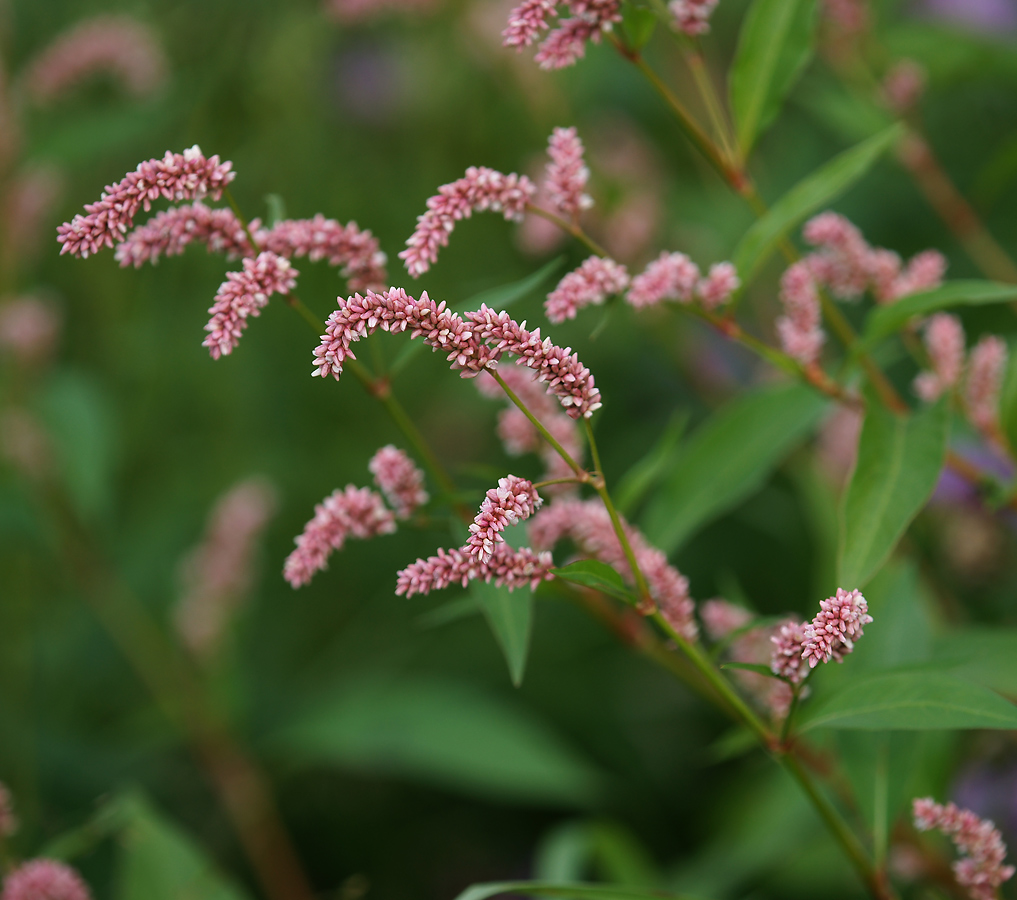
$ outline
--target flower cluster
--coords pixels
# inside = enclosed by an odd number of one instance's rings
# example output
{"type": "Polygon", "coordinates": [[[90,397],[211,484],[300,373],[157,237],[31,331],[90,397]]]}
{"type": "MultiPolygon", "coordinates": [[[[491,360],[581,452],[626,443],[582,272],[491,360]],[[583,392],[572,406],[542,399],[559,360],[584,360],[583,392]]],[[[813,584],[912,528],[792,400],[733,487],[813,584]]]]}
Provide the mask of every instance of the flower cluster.
{"type": "Polygon", "coordinates": [[[626,298],[628,303],[636,308],[642,308],[666,301],[689,303],[696,299],[708,310],[713,310],[724,304],[741,284],[735,268],[730,262],[714,263],[706,277],[701,277],[699,267],[684,253],[663,251],[658,258],[649,263],[643,272],[633,278],[626,298]]]}
{"type": "Polygon", "coordinates": [[[242,272],[227,272],[227,280],[221,285],[209,310],[211,318],[204,328],[209,334],[203,343],[214,359],[230,354],[237,345],[250,317],[257,317],[273,293],[288,294],[295,286],[298,273],[286,259],[266,250],[253,259],[244,258],[242,272]]]}
{"type": "MultiPolygon", "coordinates": [[[[628,579],[631,575],[628,559],[615,531],[609,515],[598,498],[585,501],[563,498],[556,501],[538,513],[531,522],[529,532],[533,548],[551,550],[560,539],[569,538],[584,555],[598,559],[614,567],[628,579]]],[[[640,532],[628,523],[622,522],[626,535],[655,602],[671,626],[689,641],[697,639],[698,630],[694,617],[694,604],[689,594],[688,580],[668,562],[664,552],[651,546],[640,532]]]]}
{"type": "MultiPolygon", "coordinates": [[[[559,18],[557,24],[543,40],[534,59],[543,69],[553,70],[570,66],[585,55],[585,47],[587,40],[598,44],[604,33],[611,31],[614,24],[621,21],[619,0],[566,0],[569,18],[559,18]]],[[[511,11],[506,29],[502,33],[503,45],[519,50],[535,42],[543,32],[551,28],[550,21],[558,15],[558,3],[554,0],[525,0],[511,11]]]]}
{"type": "Polygon", "coordinates": [[[175,202],[200,199],[208,195],[217,200],[235,175],[230,162],[220,162],[219,156],[205,157],[196,145],[180,154],[167,152],[163,158],[145,161],[118,183],[107,187],[99,201],[85,206],[86,215],[77,214],[70,223],[65,223],[58,228],[58,242],[62,244],[61,252],[83,257],[120,242],[131,227],[139,210],[150,210],[152,202],[161,196],[175,202]]]}
{"type": "Polygon", "coordinates": [[[91,895],[86,885],[75,871],[61,862],[42,858],[29,860],[8,873],[4,880],[0,900],[91,900],[91,895]]]}
{"type": "Polygon", "coordinates": [[[982,819],[969,810],[959,808],[953,803],[937,804],[930,798],[918,798],[913,801],[913,815],[916,828],[922,831],[936,829],[948,835],[963,856],[952,865],[958,884],[968,889],[971,900],[996,900],[1001,884],[1013,877],[1016,869],[1011,865],[1005,865],[1006,847],[999,832],[991,821],[982,819]]]}
{"type": "Polygon", "coordinates": [[[968,417],[979,430],[991,434],[998,429],[1000,391],[1007,363],[1008,352],[1006,342],[998,336],[989,335],[982,337],[970,353],[964,394],[968,417]]]}
{"type": "Polygon", "coordinates": [[[550,159],[546,169],[544,184],[549,198],[554,208],[571,220],[576,220],[581,212],[593,206],[593,200],[585,191],[591,173],[584,163],[584,148],[575,128],[555,128],[548,142],[548,152],[550,159]]]}
{"type": "Polygon", "coordinates": [[[810,623],[787,622],[772,639],[771,671],[797,685],[809,674],[802,663],[807,661],[811,670],[820,662],[842,662],[845,655],[852,652],[854,643],[863,633],[863,626],[872,622],[865,599],[857,589],[848,592],[838,588],[835,595],[822,601],[820,611],[810,623]]]}
{"type": "Polygon", "coordinates": [[[122,267],[132,266],[139,268],[146,263],[157,264],[161,255],[173,256],[182,254],[190,243],[204,244],[210,252],[224,254],[229,260],[254,254],[243,226],[232,210],[225,208],[212,208],[199,201],[159,212],[144,224],[133,229],[115,249],[115,257],[122,267]]]}
{"type": "Polygon", "coordinates": [[[438,550],[437,555],[419,560],[398,572],[396,594],[408,597],[446,588],[455,584],[466,586],[470,581],[481,578],[488,582],[494,581],[497,586],[505,586],[512,590],[528,586],[533,590],[543,581],[550,580],[553,563],[550,552],[537,553],[527,548],[514,549],[503,542],[495,545],[490,556],[485,562],[463,549],[438,550]]]}
{"type": "Polygon", "coordinates": [[[429,495],[423,487],[424,474],[412,461],[405,452],[392,445],[388,445],[379,449],[372,458],[368,467],[381,491],[399,519],[405,519],[412,515],[415,510],[429,501],[429,495]]]}
{"type": "Polygon", "coordinates": [[[825,334],[821,326],[821,310],[817,285],[807,262],[800,261],[787,268],[781,279],[780,298],[785,314],[777,320],[776,325],[781,344],[785,353],[804,365],[811,365],[817,361],[825,340],[825,334]]]}
{"type": "Polygon", "coordinates": [[[786,679],[795,684],[801,683],[809,672],[803,665],[803,649],[806,638],[805,632],[810,623],[796,622],[792,620],[780,626],[776,634],[771,637],[772,648],[770,666],[773,673],[786,679]]]}
{"type": "Polygon", "coordinates": [[[166,76],[166,59],[159,44],[151,30],[136,20],[123,16],[100,16],[85,20],[57,39],[31,62],[24,76],[26,89],[34,101],[40,104],[48,104],[96,72],[107,71],[116,76],[129,93],[138,97],[148,95],[161,85],[166,76]]]}
{"type": "Polygon", "coordinates": [[[512,173],[507,175],[486,167],[470,167],[463,178],[439,187],[438,193],[427,200],[427,211],[418,217],[416,230],[407,241],[407,248],[399,253],[410,275],[415,278],[425,273],[436,262],[439,250],[447,245],[456,222],[477,212],[490,210],[501,213],[508,220],[520,220],[528,202],[536,192],[536,188],[529,178],[512,173]]]}
{"type": "Polygon", "coordinates": [[[710,29],[709,20],[714,10],[718,4],[718,0],[671,0],[668,7],[674,18],[675,26],[681,31],[690,36],[697,36],[708,33],[710,29]]]}
{"type": "Polygon", "coordinates": [[[925,344],[931,365],[931,370],[920,373],[913,382],[915,391],[925,402],[934,402],[944,393],[956,386],[962,374],[965,351],[965,336],[960,320],[955,316],[943,312],[930,317],[925,326],[925,344]]]}
{"type": "Polygon", "coordinates": [[[609,296],[620,293],[628,286],[629,278],[625,267],[612,260],[598,256],[590,256],[575,270],[567,274],[547,297],[544,310],[552,323],[557,324],[576,317],[578,310],[588,305],[602,304],[609,296]]]}
{"type": "Polygon", "coordinates": [[[177,632],[190,650],[200,656],[207,656],[216,648],[231,614],[250,587],[252,580],[252,564],[257,542],[275,510],[275,494],[271,486],[256,478],[236,485],[220,498],[211,513],[203,542],[188,554],[181,566],[184,591],[174,611],[177,632]]]}
{"type": "Polygon", "coordinates": [[[464,548],[483,564],[489,562],[495,545],[504,541],[500,533],[506,528],[530,517],[543,503],[531,481],[512,475],[499,480],[497,487],[489,490],[473,523],[469,526],[470,536],[464,548]]]}

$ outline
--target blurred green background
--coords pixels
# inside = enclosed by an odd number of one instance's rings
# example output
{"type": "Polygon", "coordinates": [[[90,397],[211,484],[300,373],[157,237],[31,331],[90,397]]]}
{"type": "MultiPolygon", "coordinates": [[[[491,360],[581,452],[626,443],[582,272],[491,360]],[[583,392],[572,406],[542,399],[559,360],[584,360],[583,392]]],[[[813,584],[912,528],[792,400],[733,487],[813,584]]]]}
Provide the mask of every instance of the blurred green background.
{"type": "MultiPolygon", "coordinates": [[[[64,321],[57,355],[27,375],[5,359],[4,405],[24,405],[40,417],[54,446],[58,484],[108,562],[162,624],[180,593],[179,560],[199,541],[215,498],[243,477],[262,475],[278,488],[279,506],[259,552],[259,579],[209,680],[236,730],[266,766],[303,861],[323,897],[447,898],[473,882],[548,873],[577,847],[593,848],[593,876],[673,880],[707,896],[854,896],[855,889],[804,811],[759,754],[723,760],[716,743],[727,723],[551,589],[538,595],[531,656],[523,686],[512,688],[500,651],[479,614],[438,626],[424,616],[459,593],[404,600],[393,595],[396,569],[449,543],[447,531],[411,531],[347,547],[309,587],[295,592],[281,579],[281,564],[317,501],[339,486],[369,483],[367,461],[378,446],[403,439],[354,379],[310,379],[314,334],[284,304],[271,303],[230,357],[213,362],[201,344],[207,308],[230,263],[199,248],[139,271],[119,269],[109,251],[88,262],[58,255],[54,229],[141,160],[196,144],[235,163],[234,195],[247,216],[268,217],[274,193],[292,218],[322,214],[372,229],[388,254],[391,281],[459,305],[481,291],[522,278],[561,253],[560,275],[586,256],[577,244],[534,255],[521,251],[516,227],[488,215],[462,223],[433,270],[413,285],[395,259],[430,194],[474,164],[510,171],[531,169],[555,125],[576,125],[590,148],[594,197],[607,214],[640,188],[660,204],[650,236],[623,261],[639,267],[663,247],[683,250],[705,263],[726,258],[752,220],[693,152],[654,95],[609,47],[594,47],[574,69],[548,74],[496,45],[504,9],[490,0],[448,0],[432,13],[339,25],[312,0],[177,0],[157,3],[12,0],[3,5],[3,61],[9,80],[63,29],[94,13],[129,13],[154,28],[169,60],[169,79],[153,96],[131,100],[110,79],[96,78],[44,109],[24,105],[21,162],[54,166],[64,186],[36,255],[19,258],[3,289],[51,298],[64,321]]],[[[24,825],[13,847],[26,855],[83,822],[111,797],[135,787],[249,891],[258,892],[248,865],[193,756],[90,611],[39,487],[9,464],[0,470],[0,777],[14,792],[24,825]]],[[[917,15],[915,4],[885,3],[878,10],[888,53],[918,58],[931,75],[922,113],[940,158],[1006,248],[1017,247],[1017,50],[1012,33],[981,34],[917,15]]],[[[697,421],[761,372],[756,363],[687,319],[614,310],[600,333],[600,311],[551,331],[558,343],[577,348],[605,396],[597,427],[607,473],[617,479],[680,411],[697,421]]],[[[756,495],[686,543],[674,559],[699,599],[742,590],[763,613],[813,610],[829,580],[830,490],[802,450],[756,495]]],[[[421,353],[397,380],[394,389],[474,500],[505,471],[536,477],[540,462],[506,458],[493,431],[498,407],[448,371],[441,357],[421,353]]],[[[770,201],[833,154],[867,135],[867,125],[821,61],[814,62],[752,166],[770,201]]],[[[948,253],[953,278],[977,274],[902,171],[888,158],[837,204],[874,242],[907,255],[932,245],[948,253]]],[[[939,521],[930,513],[915,530],[919,561],[985,621],[1017,624],[1012,534],[992,521],[1000,540],[990,565],[974,571],[943,554],[939,521]]],[[[323,319],[345,286],[333,268],[301,260],[299,295],[323,319]]],[[[101,842],[74,859],[101,898],[118,896],[117,845],[101,842]]],[[[709,63],[719,75],[731,56],[745,2],[722,0],[708,44],[709,63]]],[[[948,786],[958,758],[1014,755],[972,736],[939,749],[929,783],[948,786]]],[[[776,268],[754,286],[746,317],[765,328],[776,310],[776,268]]],[[[683,94],[687,78],[658,34],[648,53],[683,94]]],[[[968,331],[1009,330],[1009,310],[966,314],[968,331]]],[[[362,347],[393,359],[406,339],[380,335],[362,347]]],[[[544,326],[537,291],[513,311],[544,326]]]]}

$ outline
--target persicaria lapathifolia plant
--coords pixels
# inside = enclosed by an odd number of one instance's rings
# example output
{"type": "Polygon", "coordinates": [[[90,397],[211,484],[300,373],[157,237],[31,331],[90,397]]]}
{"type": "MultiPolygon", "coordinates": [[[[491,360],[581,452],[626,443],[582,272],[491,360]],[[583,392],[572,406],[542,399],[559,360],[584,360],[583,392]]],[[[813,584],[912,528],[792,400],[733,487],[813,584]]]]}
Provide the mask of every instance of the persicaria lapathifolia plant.
{"type": "MultiPolygon", "coordinates": [[[[859,227],[829,207],[891,148],[922,184],[917,154],[931,152],[912,114],[921,97],[921,80],[905,67],[889,72],[873,102],[900,120],[839,155],[768,206],[754,183],[750,165],[755,142],[778,110],[815,41],[839,74],[869,22],[860,2],[826,3],[819,32],[807,27],[816,3],[753,0],[729,76],[730,102],[725,104],[702,59],[716,0],[676,0],[643,6],[624,0],[527,0],[511,12],[502,38],[515,50],[539,43],[535,59],[545,70],[574,65],[592,43],[608,42],[641,73],[725,184],[746,201],[755,220],[726,259],[694,259],[689,247],[659,245],[641,257],[612,259],[589,221],[598,197],[596,173],[576,127],[554,129],[542,179],[479,165],[436,189],[399,256],[412,280],[427,275],[463,220],[487,211],[514,223],[537,215],[574,240],[583,259],[546,294],[544,323],[534,326],[484,302],[474,309],[390,282],[378,241],[367,231],[320,215],[266,226],[242,216],[229,194],[233,165],[194,149],[144,162],[58,231],[63,252],[85,257],[111,246],[121,266],[159,262],[195,242],[240,263],[214,294],[205,344],[215,360],[236,351],[247,323],[277,294],[316,329],[312,374],[326,381],[350,371],[389,412],[408,448],[382,447],[367,465],[377,486],[337,488],[316,506],[282,572],[294,589],[308,584],[347,543],[448,520],[450,541],[425,558],[393,564],[395,593],[408,598],[455,586],[505,591],[506,608],[528,609],[535,591],[559,592],[586,606],[639,650],[687,682],[791,775],[868,892],[878,900],[896,898],[898,884],[942,872],[939,857],[908,828],[893,829],[886,781],[893,766],[880,756],[875,814],[842,772],[834,733],[1017,728],[1017,709],[990,688],[952,672],[907,632],[926,603],[903,538],[943,478],[960,479],[986,507],[1017,509],[1017,500],[992,472],[1014,465],[1017,407],[1003,338],[982,333],[971,350],[955,307],[1017,300],[1016,279],[948,281],[945,254],[930,248],[908,258],[870,243],[859,227]],[[627,400],[599,387],[579,351],[556,341],[554,328],[592,315],[592,305],[632,317],[637,328],[681,315],[756,354],[778,381],[748,389],[676,450],[664,442],[626,474],[605,471],[595,434],[599,409],[627,400]],[[842,478],[835,571],[826,571],[815,617],[762,617],[734,594],[699,603],[672,558],[690,533],[746,498],[826,416],[818,447],[842,478]],[[434,350],[486,397],[503,401],[496,430],[509,456],[539,455],[543,478],[504,473],[470,504],[393,392],[393,374],[364,365],[354,346],[380,332],[406,333],[434,350]],[[296,295],[295,257],[338,267],[348,286],[323,324],[296,295]],[[707,118],[697,119],[642,54],[658,23],[672,36],[707,118]],[[138,225],[134,219],[162,198],[176,204],[138,225]],[[920,855],[922,865],[892,867],[894,853],[920,855]],[[973,454],[950,445],[954,418],[973,454]],[[866,628],[878,639],[859,644],[866,628]],[[766,266],[779,253],[779,272],[766,266]]],[[[949,889],[988,900],[1011,875],[1000,834],[973,813],[916,800],[915,823],[949,833],[963,854],[949,889]]],[[[1005,267],[986,231],[968,251],[992,276],[1005,267]]]]}

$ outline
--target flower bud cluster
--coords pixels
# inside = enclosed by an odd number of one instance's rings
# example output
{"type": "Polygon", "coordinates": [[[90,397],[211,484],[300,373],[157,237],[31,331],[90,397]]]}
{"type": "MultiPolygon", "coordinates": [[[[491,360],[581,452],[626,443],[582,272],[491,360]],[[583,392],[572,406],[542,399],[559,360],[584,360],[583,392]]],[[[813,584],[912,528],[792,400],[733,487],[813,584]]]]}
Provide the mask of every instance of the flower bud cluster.
{"type": "Polygon", "coordinates": [[[670,300],[688,304],[696,298],[705,309],[714,310],[725,303],[740,285],[735,267],[729,262],[714,263],[706,277],[700,277],[700,268],[684,253],[663,251],[657,259],[648,264],[644,271],[633,278],[626,298],[628,303],[636,308],[642,308],[670,300]]]}
{"type": "MultiPolygon", "coordinates": [[[[570,66],[585,55],[585,47],[587,40],[598,44],[604,33],[611,31],[614,24],[621,21],[619,0],[564,0],[570,14],[568,18],[559,18],[557,24],[540,44],[535,60],[543,69],[553,70],[570,66]]],[[[507,28],[502,32],[503,45],[519,50],[535,42],[543,32],[551,28],[550,21],[558,15],[558,3],[553,0],[526,0],[510,12],[507,28]]]]}
{"type": "Polygon", "coordinates": [[[858,590],[846,591],[838,588],[835,595],[822,601],[820,611],[810,623],[787,622],[772,639],[771,671],[797,685],[809,672],[801,663],[808,662],[810,670],[820,662],[842,662],[845,655],[852,652],[854,643],[863,633],[863,626],[873,621],[869,614],[866,600],[858,590]]]}
{"type": "Polygon", "coordinates": [[[0,900],[92,900],[87,886],[75,871],[63,863],[54,860],[38,858],[27,861],[11,871],[4,878],[0,900]]]}
{"type": "Polygon", "coordinates": [[[547,297],[545,304],[545,311],[549,320],[555,324],[560,324],[568,319],[574,319],[580,309],[586,306],[602,304],[609,296],[620,293],[628,286],[629,278],[625,267],[612,260],[598,256],[590,256],[577,269],[567,274],[547,297]]]}
{"type": "Polygon", "coordinates": [[[709,20],[714,10],[718,4],[718,0],[673,0],[667,5],[674,18],[675,26],[681,31],[690,36],[694,37],[708,33],[710,29],[709,20]]]}
{"type": "Polygon", "coordinates": [[[412,515],[415,510],[429,501],[429,495],[423,487],[424,474],[412,461],[406,453],[392,445],[387,445],[379,449],[372,458],[368,467],[381,491],[399,519],[405,519],[412,515]]]}
{"type": "Polygon", "coordinates": [[[555,209],[571,220],[577,219],[580,213],[593,205],[593,200],[585,191],[591,173],[584,163],[584,148],[575,128],[555,128],[548,141],[548,153],[550,157],[544,181],[548,197],[555,209]]]}
{"type": "Polygon", "coordinates": [[[543,503],[531,481],[511,475],[499,480],[497,487],[489,490],[473,523],[469,526],[470,534],[465,549],[482,563],[486,563],[490,560],[494,546],[504,541],[500,533],[506,528],[530,517],[543,503]]]}

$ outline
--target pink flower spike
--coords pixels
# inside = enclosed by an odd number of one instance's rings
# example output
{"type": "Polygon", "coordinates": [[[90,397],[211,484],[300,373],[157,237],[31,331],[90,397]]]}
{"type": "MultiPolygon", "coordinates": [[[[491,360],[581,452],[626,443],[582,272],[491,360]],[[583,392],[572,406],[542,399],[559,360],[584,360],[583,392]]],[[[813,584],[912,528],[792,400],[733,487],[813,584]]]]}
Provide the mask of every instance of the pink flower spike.
{"type": "Polygon", "coordinates": [[[486,564],[490,559],[495,545],[504,541],[499,533],[508,527],[526,519],[541,506],[542,500],[530,481],[512,475],[499,480],[497,487],[489,490],[473,523],[469,527],[470,537],[464,548],[481,562],[486,564]]]}
{"type": "Polygon", "coordinates": [[[37,858],[28,861],[8,873],[4,881],[0,900],[92,900],[87,886],[75,871],[63,863],[48,859],[37,858]]]}
{"type": "Polygon", "coordinates": [[[712,265],[706,278],[702,279],[697,286],[697,293],[703,307],[708,310],[714,310],[728,301],[733,292],[741,285],[734,265],[729,262],[723,262],[712,265]]]}
{"type": "Polygon", "coordinates": [[[436,262],[439,250],[447,245],[456,222],[477,212],[489,210],[502,213],[506,220],[521,220],[528,201],[534,196],[537,190],[529,178],[512,173],[507,175],[486,167],[470,167],[463,178],[440,187],[437,194],[427,201],[427,211],[418,217],[416,230],[407,241],[407,248],[399,253],[410,275],[415,278],[425,273],[436,262]]]}
{"type": "Polygon", "coordinates": [[[1007,849],[998,830],[990,820],[982,819],[969,810],[959,808],[953,803],[942,805],[936,803],[930,798],[918,798],[913,801],[914,826],[921,831],[936,829],[948,836],[961,854],[961,858],[952,865],[958,884],[967,889],[972,900],[997,900],[999,887],[1015,875],[1015,866],[1004,864],[1007,849]]]}
{"type": "Polygon", "coordinates": [[[957,317],[944,313],[938,313],[930,318],[925,328],[925,342],[932,368],[932,372],[923,372],[915,379],[914,388],[919,397],[927,402],[934,402],[945,392],[956,386],[960,378],[963,366],[965,347],[965,335],[960,321],[957,317]]]}
{"type": "Polygon", "coordinates": [[[588,305],[601,305],[609,296],[620,293],[628,286],[629,278],[625,267],[610,259],[592,255],[582,263],[579,268],[567,274],[547,298],[545,304],[545,311],[550,321],[556,325],[576,317],[578,310],[588,305]]]}
{"type": "Polygon", "coordinates": [[[180,154],[167,153],[162,159],[153,159],[142,163],[117,184],[107,187],[100,200],[85,206],[87,215],[76,215],[73,220],[58,227],[58,242],[62,244],[61,252],[86,257],[105,246],[110,247],[123,240],[139,210],[150,210],[152,202],[161,196],[175,202],[200,199],[207,195],[217,200],[224,189],[235,176],[230,162],[220,163],[218,155],[207,159],[196,145],[180,154]]]}
{"type": "Polygon", "coordinates": [[[1008,349],[1004,339],[994,335],[988,335],[981,338],[970,354],[965,390],[965,399],[970,419],[975,426],[984,432],[991,433],[998,429],[999,402],[1001,386],[1007,363],[1008,349]]]}
{"type": "Polygon", "coordinates": [[[700,617],[710,638],[715,641],[721,640],[733,632],[746,626],[752,619],[752,614],[746,609],[720,598],[714,598],[703,603],[700,608],[700,617]]]}
{"type": "Polygon", "coordinates": [[[805,626],[801,657],[813,668],[820,662],[842,662],[844,655],[853,651],[853,644],[863,633],[863,626],[874,621],[868,614],[867,602],[858,590],[848,592],[838,588],[835,596],[820,602],[821,610],[809,625],[805,626]]]}
{"type": "Polygon", "coordinates": [[[545,186],[553,206],[570,220],[577,220],[581,212],[593,206],[593,200],[585,191],[590,173],[584,162],[584,147],[574,128],[555,128],[549,140],[548,152],[550,157],[546,170],[545,186]]]}
{"type": "Polygon", "coordinates": [[[9,837],[17,831],[19,823],[14,811],[13,803],[10,792],[4,783],[0,782],[0,840],[9,837]]]}
{"type": "Polygon", "coordinates": [[[287,559],[284,566],[284,577],[295,589],[309,583],[316,572],[327,568],[327,560],[332,551],[341,549],[348,537],[363,539],[394,532],[396,528],[395,517],[385,506],[381,496],[368,488],[358,488],[349,484],[345,489],[336,491],[315,507],[315,515],[295,541],[297,546],[287,559]]]}
{"type": "Polygon", "coordinates": [[[513,47],[519,51],[536,41],[541,32],[548,29],[548,19],[555,15],[557,4],[556,0],[525,0],[510,12],[507,26],[502,33],[502,46],[513,47]]]}
{"type": "Polygon", "coordinates": [[[614,24],[621,21],[619,0],[569,0],[569,7],[573,17],[559,20],[558,25],[542,42],[534,60],[545,70],[555,70],[570,66],[585,55],[585,42],[599,43],[604,33],[612,30],[614,24]]]}
{"type": "Polygon", "coordinates": [[[368,467],[376,483],[396,513],[397,518],[406,519],[418,508],[428,502],[430,496],[423,488],[424,474],[412,461],[405,452],[392,445],[387,445],[376,452],[370,461],[368,467]]]}
{"type": "Polygon", "coordinates": [[[783,351],[806,367],[817,362],[826,337],[821,326],[821,311],[817,289],[809,258],[795,263],[786,270],[781,280],[780,298],[786,314],[778,319],[776,324],[783,351]]]}
{"type": "Polygon", "coordinates": [[[691,301],[696,287],[700,280],[700,272],[698,267],[689,257],[682,253],[665,251],[655,260],[650,263],[642,273],[634,277],[626,298],[629,304],[636,308],[641,308],[657,304],[665,300],[671,300],[687,303],[691,301]]]}
{"type": "Polygon", "coordinates": [[[488,582],[494,580],[497,586],[507,586],[509,591],[528,586],[534,590],[541,582],[553,578],[550,572],[554,565],[550,552],[537,553],[527,548],[514,549],[504,543],[498,543],[487,562],[482,562],[464,549],[438,550],[438,554],[427,559],[419,559],[398,573],[396,594],[408,597],[446,588],[454,584],[465,586],[474,579],[481,578],[488,582]]]}
{"type": "Polygon", "coordinates": [[[870,249],[858,228],[844,217],[834,212],[824,212],[809,220],[803,228],[803,235],[806,241],[814,246],[821,248],[821,252],[813,257],[811,264],[814,278],[827,285],[834,295],[845,300],[856,299],[862,295],[868,283],[868,265],[870,249]]]}
{"type": "Polygon", "coordinates": [[[890,300],[896,300],[917,293],[933,290],[941,285],[947,268],[947,259],[937,250],[926,250],[914,256],[892,285],[890,300]]]}
{"type": "Polygon", "coordinates": [[[708,33],[710,29],[709,20],[714,10],[718,4],[718,0],[672,0],[667,6],[674,17],[676,28],[690,36],[698,36],[708,33]]]}
{"type": "Polygon", "coordinates": [[[803,667],[803,652],[806,630],[810,625],[805,622],[796,622],[792,620],[782,625],[777,633],[770,638],[773,645],[770,666],[773,673],[789,680],[795,685],[803,681],[809,670],[803,667]]]}
{"type": "Polygon", "coordinates": [[[244,258],[242,271],[227,273],[227,280],[220,286],[210,311],[211,319],[204,329],[210,333],[202,344],[209,348],[213,360],[230,354],[237,345],[249,317],[257,317],[273,293],[288,294],[295,286],[298,273],[286,259],[266,251],[262,253],[255,259],[244,258]]]}
{"type": "Polygon", "coordinates": [[[128,93],[141,98],[151,93],[165,81],[167,66],[165,56],[153,32],[143,24],[127,16],[106,15],[83,20],[58,38],[30,63],[24,77],[26,89],[34,101],[42,105],[50,103],[90,76],[101,71],[107,71],[116,76],[128,93]]]}
{"type": "Polygon", "coordinates": [[[122,267],[130,265],[139,268],[146,263],[156,264],[161,255],[173,256],[182,254],[191,242],[203,243],[211,253],[223,253],[230,259],[254,254],[240,221],[230,209],[211,209],[199,201],[195,203],[172,208],[158,213],[145,223],[131,231],[115,249],[115,257],[122,267]]]}

